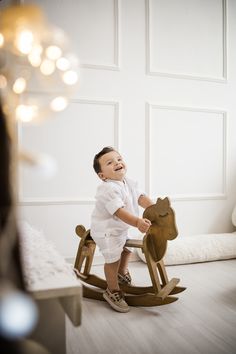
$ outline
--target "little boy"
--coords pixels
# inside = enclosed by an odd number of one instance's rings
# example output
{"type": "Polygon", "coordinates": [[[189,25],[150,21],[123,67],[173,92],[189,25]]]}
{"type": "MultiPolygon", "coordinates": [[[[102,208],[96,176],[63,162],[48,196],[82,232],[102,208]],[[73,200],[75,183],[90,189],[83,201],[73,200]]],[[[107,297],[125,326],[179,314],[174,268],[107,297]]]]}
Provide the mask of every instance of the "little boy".
{"type": "Polygon", "coordinates": [[[138,217],[138,205],[144,208],[146,208],[154,203],[137,189],[136,183],[126,177],[126,164],[118,152],[113,147],[104,147],[99,153],[95,155],[93,165],[95,171],[103,182],[97,189],[95,206],[91,220],[91,235],[98,246],[105,260],[104,271],[107,283],[107,288],[103,295],[104,299],[108,302],[113,309],[119,312],[129,312],[129,307],[124,298],[119,286],[122,283],[131,284],[131,277],[128,270],[128,264],[131,253],[131,251],[124,246],[128,237],[128,230],[130,225],[138,228],[139,232],[146,233],[152,223],[147,219],[138,217]]]}

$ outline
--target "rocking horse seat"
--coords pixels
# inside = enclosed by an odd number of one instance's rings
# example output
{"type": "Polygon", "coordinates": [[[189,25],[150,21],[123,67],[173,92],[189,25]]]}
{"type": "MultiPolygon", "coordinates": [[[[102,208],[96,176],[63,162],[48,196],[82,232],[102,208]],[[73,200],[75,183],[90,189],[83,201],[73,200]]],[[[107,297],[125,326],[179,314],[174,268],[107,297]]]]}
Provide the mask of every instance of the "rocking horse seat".
{"type": "MultiPolygon", "coordinates": [[[[145,256],[152,284],[149,286],[136,286],[124,284],[121,287],[125,294],[125,298],[127,303],[132,306],[154,306],[167,304],[177,300],[179,298],[170,296],[181,292],[186,288],[177,286],[180,280],[178,278],[168,279],[164,264],[163,259],[167,246],[167,241],[175,238],[178,234],[175,222],[175,217],[173,209],[170,206],[169,198],[162,199],[158,198],[157,203],[145,209],[143,216],[151,221],[151,225],[143,240],[137,239],[131,239],[127,240],[125,245],[128,247],[140,248],[145,256]]],[[[84,284],[83,287],[83,296],[95,299],[104,300],[102,294],[107,287],[106,281],[94,274],[90,274],[93,259],[96,245],[90,234],[90,230],[86,230],[83,225],[76,225],[76,233],[81,239],[78,249],[74,267],[75,272],[84,284]]]]}
{"type": "Polygon", "coordinates": [[[142,248],[143,246],[143,240],[135,239],[129,239],[128,241],[127,239],[125,246],[135,248],[142,248]]]}

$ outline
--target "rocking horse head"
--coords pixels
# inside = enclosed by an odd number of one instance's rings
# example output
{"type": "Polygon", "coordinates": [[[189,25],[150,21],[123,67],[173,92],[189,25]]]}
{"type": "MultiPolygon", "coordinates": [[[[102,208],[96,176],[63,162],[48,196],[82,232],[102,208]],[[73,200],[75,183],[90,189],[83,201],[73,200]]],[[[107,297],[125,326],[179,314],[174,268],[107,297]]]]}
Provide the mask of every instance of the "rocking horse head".
{"type": "Polygon", "coordinates": [[[146,208],[143,214],[143,217],[149,219],[152,224],[144,238],[144,240],[153,259],[157,262],[163,258],[167,248],[167,241],[172,240],[177,237],[178,233],[177,228],[175,222],[175,215],[173,209],[171,208],[169,199],[167,197],[163,199],[158,198],[156,203],[146,208]]]}

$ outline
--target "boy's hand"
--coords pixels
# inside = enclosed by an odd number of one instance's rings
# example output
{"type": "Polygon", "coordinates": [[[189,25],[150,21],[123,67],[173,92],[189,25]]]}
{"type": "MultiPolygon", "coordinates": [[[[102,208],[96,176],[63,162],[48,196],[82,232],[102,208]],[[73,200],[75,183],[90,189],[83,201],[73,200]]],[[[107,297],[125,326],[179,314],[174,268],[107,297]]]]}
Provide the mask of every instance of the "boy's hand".
{"type": "Polygon", "coordinates": [[[137,223],[137,227],[139,231],[143,233],[147,232],[149,228],[151,225],[151,224],[150,220],[149,220],[145,218],[138,218],[137,223]]]}

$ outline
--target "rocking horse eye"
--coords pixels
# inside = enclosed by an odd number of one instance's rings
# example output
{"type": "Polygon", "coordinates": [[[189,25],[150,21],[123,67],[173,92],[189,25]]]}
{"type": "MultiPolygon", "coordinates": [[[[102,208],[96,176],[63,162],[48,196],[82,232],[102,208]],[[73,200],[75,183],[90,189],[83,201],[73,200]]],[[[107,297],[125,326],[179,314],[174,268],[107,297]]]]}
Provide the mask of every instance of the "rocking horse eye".
{"type": "Polygon", "coordinates": [[[165,214],[160,215],[162,214],[158,215],[161,217],[165,217],[169,214],[167,213],[165,214]]]}

